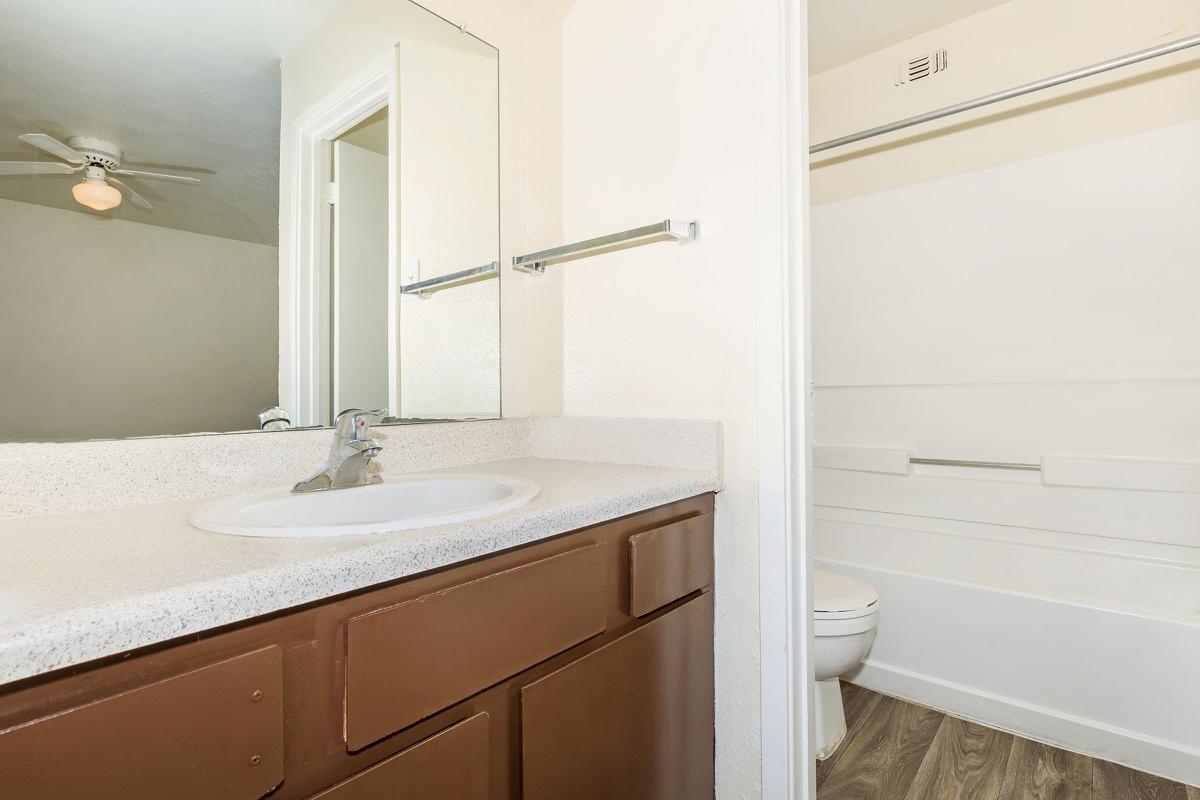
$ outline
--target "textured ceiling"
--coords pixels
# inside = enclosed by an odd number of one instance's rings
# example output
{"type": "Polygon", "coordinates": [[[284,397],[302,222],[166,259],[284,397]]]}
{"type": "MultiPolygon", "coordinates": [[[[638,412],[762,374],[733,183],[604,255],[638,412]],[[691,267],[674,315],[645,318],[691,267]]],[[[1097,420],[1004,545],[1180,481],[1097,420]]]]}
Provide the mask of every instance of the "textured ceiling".
{"type": "MultiPolygon", "coordinates": [[[[201,2],[165,2],[161,0],[113,0],[92,4],[72,0],[0,1],[0,160],[55,160],[17,141],[18,133],[43,132],[63,139],[72,135],[94,136],[114,142],[126,151],[125,165],[192,175],[204,181],[200,186],[127,179],[157,207],[147,212],[128,202],[103,215],[245,241],[276,244],[278,237],[279,60],[282,54],[337,6],[338,0],[205,0],[201,2]]],[[[62,176],[0,177],[0,197],[87,212],[71,199],[72,177],[62,176]]]]}
{"type": "Polygon", "coordinates": [[[1003,4],[1008,0],[809,0],[809,64],[811,72],[817,73],[851,61],[955,21],[1003,4]]]}

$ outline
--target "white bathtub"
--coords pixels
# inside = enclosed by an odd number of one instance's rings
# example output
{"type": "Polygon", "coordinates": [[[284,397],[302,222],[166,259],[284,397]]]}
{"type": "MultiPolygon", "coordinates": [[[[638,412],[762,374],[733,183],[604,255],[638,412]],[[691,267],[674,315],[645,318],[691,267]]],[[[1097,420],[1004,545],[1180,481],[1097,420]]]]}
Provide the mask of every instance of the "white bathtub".
{"type": "MultiPolygon", "coordinates": [[[[1068,531],[957,520],[889,511],[817,506],[814,515],[814,547],[817,568],[848,574],[873,584],[882,596],[877,640],[864,664],[848,680],[1007,731],[1200,786],[1200,552],[1196,548],[1104,538],[1068,531]]],[[[836,470],[818,470],[817,499],[876,496],[862,482],[884,479],[836,470]]],[[[931,479],[897,477],[897,481],[926,481],[931,479]]]]}

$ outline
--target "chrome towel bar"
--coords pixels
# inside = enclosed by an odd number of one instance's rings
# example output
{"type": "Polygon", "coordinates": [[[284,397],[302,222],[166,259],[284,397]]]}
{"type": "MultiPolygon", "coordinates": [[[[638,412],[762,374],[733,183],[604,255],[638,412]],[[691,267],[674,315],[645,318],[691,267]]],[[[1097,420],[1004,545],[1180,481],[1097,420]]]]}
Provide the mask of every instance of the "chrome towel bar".
{"type": "Polygon", "coordinates": [[[498,276],[499,262],[495,261],[483,265],[400,286],[401,294],[415,294],[425,298],[429,297],[436,291],[479,281],[498,276]]]}
{"type": "Polygon", "coordinates": [[[1193,35],[1157,46],[995,93],[820,143],[810,147],[810,155],[864,140],[1013,98],[1169,54],[1200,45],[1200,35],[1193,35]]]}
{"type": "Polygon", "coordinates": [[[975,468],[998,469],[1041,472],[1042,468],[1040,464],[964,460],[909,457],[909,464],[975,468]]]}
{"type": "Polygon", "coordinates": [[[693,220],[681,220],[669,219],[658,223],[516,257],[512,261],[514,269],[527,273],[544,274],[546,266],[653,242],[673,240],[682,242],[695,240],[697,233],[697,223],[693,220]]]}

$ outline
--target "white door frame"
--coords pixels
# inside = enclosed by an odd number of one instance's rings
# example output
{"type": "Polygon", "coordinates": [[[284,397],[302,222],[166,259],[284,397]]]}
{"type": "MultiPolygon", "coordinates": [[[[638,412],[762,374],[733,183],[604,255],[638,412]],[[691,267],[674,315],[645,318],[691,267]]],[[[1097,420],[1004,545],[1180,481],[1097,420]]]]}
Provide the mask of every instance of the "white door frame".
{"type": "MultiPolygon", "coordinates": [[[[393,48],[296,118],[285,138],[280,223],[280,360],[279,383],[280,405],[287,409],[295,426],[329,425],[329,374],[322,374],[322,364],[330,364],[331,296],[331,225],[328,193],[332,174],[331,141],[384,107],[398,109],[398,48],[393,48]]],[[[398,303],[388,303],[389,410],[398,416],[398,303]]],[[[397,208],[399,114],[389,113],[389,208],[397,208]]],[[[397,296],[399,282],[397,269],[398,239],[395,212],[389,214],[388,297],[397,296]]]]}
{"type": "Polygon", "coordinates": [[[780,241],[758,241],[763,254],[757,279],[758,350],[760,625],[762,795],[765,800],[814,800],[816,796],[813,701],[811,552],[811,474],[810,443],[811,430],[808,196],[807,0],[766,0],[759,6],[764,95],[759,148],[771,162],[761,172],[769,175],[771,164],[782,163],[778,180],[763,188],[763,214],[778,214],[780,241]]]}
{"type": "Polygon", "coordinates": [[[787,310],[788,372],[789,398],[788,406],[789,550],[786,565],[789,575],[789,632],[792,666],[793,690],[791,701],[792,729],[795,733],[792,749],[792,796],[798,800],[816,800],[813,637],[814,631],[812,564],[812,459],[813,415],[810,258],[810,156],[808,46],[808,0],[786,2],[784,91],[787,179],[787,310]]]}

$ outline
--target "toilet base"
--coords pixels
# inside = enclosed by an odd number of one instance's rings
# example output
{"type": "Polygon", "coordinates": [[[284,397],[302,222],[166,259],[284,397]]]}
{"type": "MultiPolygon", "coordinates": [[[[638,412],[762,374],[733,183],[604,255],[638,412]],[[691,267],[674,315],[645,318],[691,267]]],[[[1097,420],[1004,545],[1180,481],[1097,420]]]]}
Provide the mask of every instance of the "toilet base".
{"type": "Polygon", "coordinates": [[[826,759],[836,751],[846,736],[847,728],[839,680],[835,677],[827,680],[816,680],[815,685],[815,693],[816,751],[818,760],[826,759]]]}

